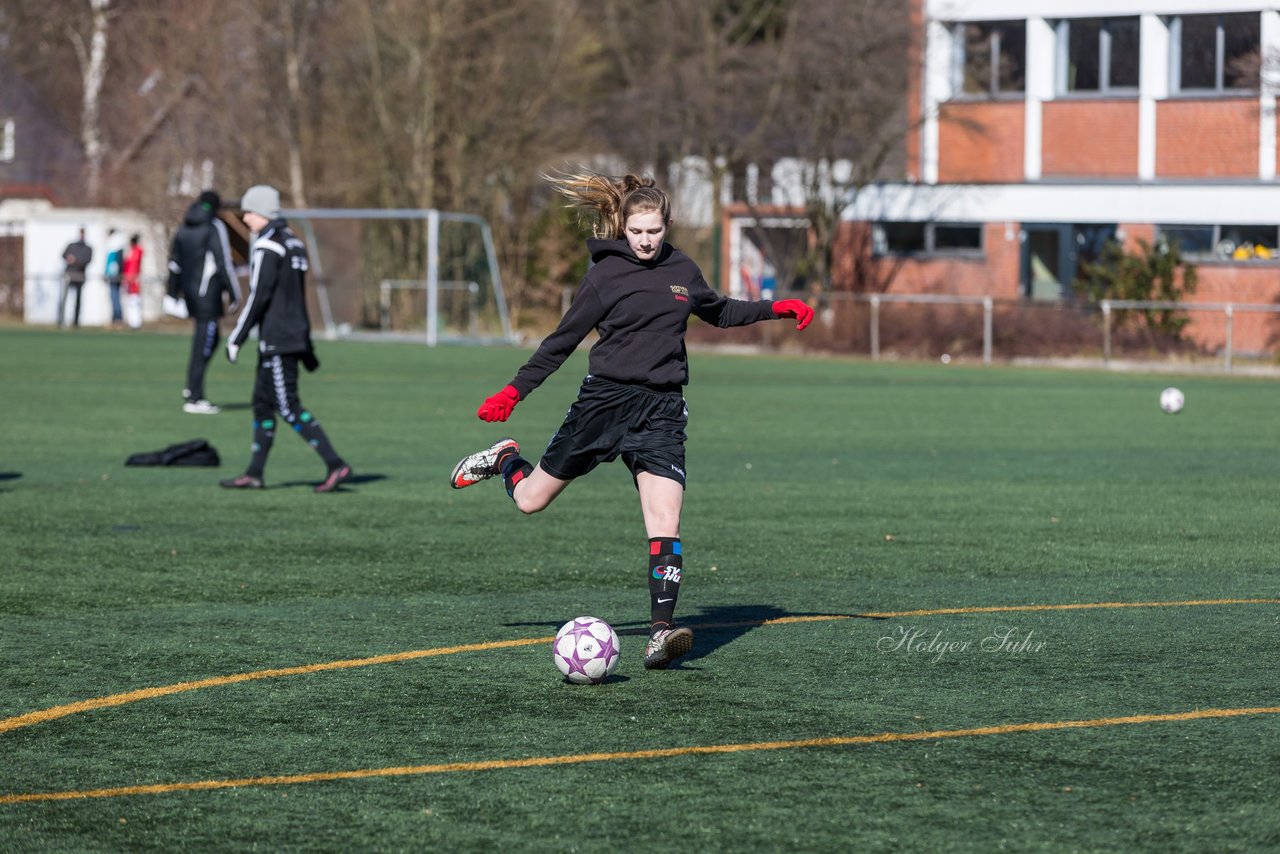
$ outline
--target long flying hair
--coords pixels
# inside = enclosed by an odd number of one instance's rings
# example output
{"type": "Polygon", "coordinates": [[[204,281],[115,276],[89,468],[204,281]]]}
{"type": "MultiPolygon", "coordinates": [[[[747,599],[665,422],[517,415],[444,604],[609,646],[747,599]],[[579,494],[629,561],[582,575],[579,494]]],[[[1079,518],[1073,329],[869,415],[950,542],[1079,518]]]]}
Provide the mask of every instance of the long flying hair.
{"type": "Polygon", "coordinates": [[[594,238],[617,239],[624,237],[625,223],[630,216],[637,213],[659,212],[665,224],[671,222],[670,202],[666,193],[658,187],[652,178],[628,173],[620,177],[607,176],[585,170],[557,175],[543,173],[542,177],[559,193],[569,199],[569,207],[577,208],[589,221],[594,238]]]}

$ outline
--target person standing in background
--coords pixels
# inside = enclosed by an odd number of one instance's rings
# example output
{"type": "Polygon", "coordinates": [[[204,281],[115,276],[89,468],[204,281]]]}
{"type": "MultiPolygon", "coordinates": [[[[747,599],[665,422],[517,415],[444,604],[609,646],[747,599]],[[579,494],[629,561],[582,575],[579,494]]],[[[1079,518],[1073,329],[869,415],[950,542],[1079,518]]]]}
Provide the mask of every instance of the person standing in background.
{"type": "Polygon", "coordinates": [[[123,236],[115,229],[110,228],[107,235],[107,252],[104,273],[109,288],[112,308],[111,327],[117,328],[123,325],[121,290],[123,270],[124,250],[123,236]]]}
{"type": "Polygon", "coordinates": [[[226,227],[216,215],[222,201],[215,191],[203,191],[186,212],[183,223],[174,236],[169,261],[168,296],[183,298],[194,327],[184,392],[184,412],[196,414],[217,414],[220,409],[205,397],[205,374],[208,363],[220,340],[219,322],[224,313],[224,291],[230,295],[229,311],[236,311],[241,301],[239,285],[236,278],[226,227]]]}
{"type": "Polygon", "coordinates": [[[140,245],[140,235],[136,233],[129,238],[129,247],[123,261],[122,272],[125,293],[124,314],[127,324],[132,329],[141,328],[142,318],[140,283],[140,276],[143,251],[140,245]]]}
{"type": "Polygon", "coordinates": [[[61,329],[65,324],[66,299],[70,296],[74,296],[74,309],[72,315],[72,326],[79,327],[82,291],[86,278],[86,271],[92,259],[93,251],[85,241],[85,229],[80,227],[78,239],[72,242],[64,249],[63,258],[65,265],[64,282],[58,309],[57,325],[61,329]]]}
{"type": "Polygon", "coordinates": [[[328,470],[324,480],[313,488],[316,493],[331,493],[353,474],[350,466],[343,460],[312,413],[302,405],[297,388],[299,364],[309,371],[318,369],[310,334],[310,324],[306,304],[306,275],[309,268],[308,250],[281,215],[279,192],[269,185],[255,185],[246,192],[241,202],[242,219],[254,235],[250,250],[251,275],[246,303],[226,344],[227,359],[234,364],[252,328],[259,327],[257,370],[252,400],[253,436],[250,461],[243,474],[219,481],[221,487],[231,489],[263,489],[265,464],[274,442],[277,413],[322,458],[328,470]]]}

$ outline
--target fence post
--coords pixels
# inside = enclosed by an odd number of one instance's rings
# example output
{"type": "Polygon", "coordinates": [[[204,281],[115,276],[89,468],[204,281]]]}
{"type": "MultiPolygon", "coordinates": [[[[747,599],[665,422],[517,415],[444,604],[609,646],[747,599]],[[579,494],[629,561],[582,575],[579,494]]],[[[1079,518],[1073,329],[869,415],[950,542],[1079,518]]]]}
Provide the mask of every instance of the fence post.
{"type": "Polygon", "coordinates": [[[390,283],[385,279],[380,282],[380,298],[379,302],[380,312],[380,331],[388,331],[390,327],[391,309],[391,292],[390,283]]]}
{"type": "Polygon", "coordinates": [[[983,330],[983,361],[984,365],[990,365],[992,356],[993,299],[989,296],[985,296],[983,302],[984,317],[983,330]]]}
{"type": "Polygon", "coordinates": [[[871,356],[873,360],[879,360],[880,356],[879,325],[879,314],[880,300],[878,295],[872,295],[870,302],[870,336],[871,356]]]}
{"type": "Polygon", "coordinates": [[[438,210],[432,209],[428,212],[427,259],[426,282],[427,290],[426,327],[426,344],[430,347],[436,346],[438,341],[438,303],[439,271],[439,228],[440,218],[438,210]]]}
{"type": "Polygon", "coordinates": [[[472,281],[467,283],[467,287],[469,295],[469,309],[468,332],[472,338],[478,337],[479,323],[479,302],[480,286],[478,282],[472,281]]]}
{"type": "Polygon", "coordinates": [[[1100,303],[1103,316],[1104,338],[1103,359],[1105,364],[1109,364],[1111,357],[1111,304],[1109,300],[1103,299],[1100,303]]]}
{"type": "Polygon", "coordinates": [[[1225,362],[1225,370],[1228,374],[1232,371],[1233,353],[1233,320],[1234,308],[1233,304],[1229,303],[1224,307],[1225,317],[1225,339],[1226,339],[1224,356],[1225,362]]]}

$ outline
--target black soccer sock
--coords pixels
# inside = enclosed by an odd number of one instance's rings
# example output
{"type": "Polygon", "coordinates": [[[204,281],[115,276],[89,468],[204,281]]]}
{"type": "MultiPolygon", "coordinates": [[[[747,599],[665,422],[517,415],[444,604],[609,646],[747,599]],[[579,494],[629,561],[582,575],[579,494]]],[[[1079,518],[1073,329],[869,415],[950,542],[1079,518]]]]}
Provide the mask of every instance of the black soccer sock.
{"type": "Polygon", "coordinates": [[[257,478],[262,478],[268,456],[274,440],[275,430],[275,419],[268,418],[253,421],[253,439],[251,460],[245,473],[257,478]]]}
{"type": "Polygon", "coordinates": [[[664,628],[671,628],[674,624],[674,611],[681,581],[682,565],[681,539],[677,538],[656,537],[649,540],[649,564],[648,581],[651,598],[651,632],[664,628]]]}
{"type": "Polygon", "coordinates": [[[304,409],[292,426],[323,459],[329,471],[333,470],[343,465],[343,461],[331,444],[325,432],[309,411],[304,409]]]}
{"type": "Polygon", "coordinates": [[[514,489],[519,482],[532,473],[533,467],[513,449],[506,449],[497,457],[496,464],[501,473],[508,495],[514,499],[514,489]]]}

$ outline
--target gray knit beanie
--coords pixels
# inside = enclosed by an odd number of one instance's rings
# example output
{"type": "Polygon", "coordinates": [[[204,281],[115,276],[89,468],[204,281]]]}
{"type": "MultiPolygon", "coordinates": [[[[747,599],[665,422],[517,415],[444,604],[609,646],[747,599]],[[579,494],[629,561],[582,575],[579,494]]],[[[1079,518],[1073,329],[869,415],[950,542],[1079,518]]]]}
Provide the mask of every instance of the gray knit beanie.
{"type": "Polygon", "coordinates": [[[261,184],[253,186],[246,191],[241,202],[241,209],[246,212],[252,212],[257,213],[269,219],[277,219],[280,215],[280,199],[279,192],[270,185],[261,184]]]}

